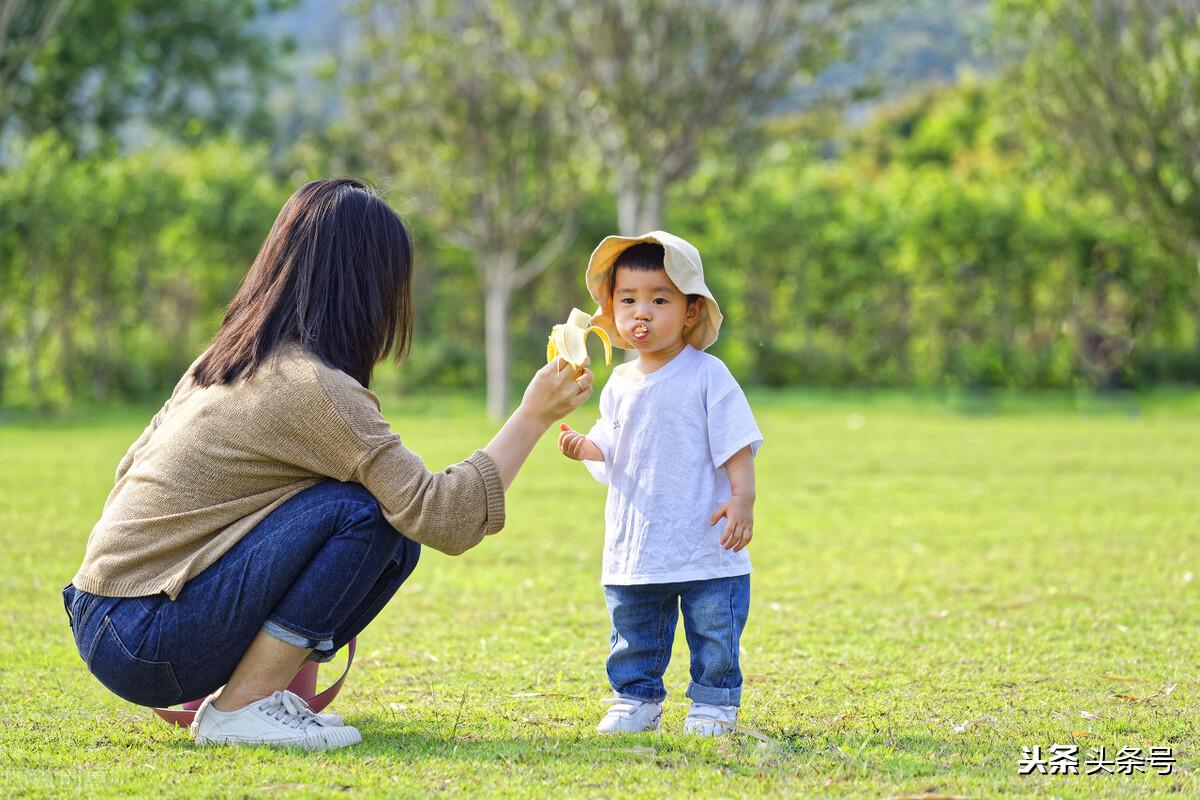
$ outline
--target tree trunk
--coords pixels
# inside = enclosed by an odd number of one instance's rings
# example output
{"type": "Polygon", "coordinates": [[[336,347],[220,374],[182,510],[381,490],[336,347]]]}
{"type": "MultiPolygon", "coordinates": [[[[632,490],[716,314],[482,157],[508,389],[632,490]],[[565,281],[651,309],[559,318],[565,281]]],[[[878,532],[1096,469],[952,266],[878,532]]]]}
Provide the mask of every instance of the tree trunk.
{"type": "Polygon", "coordinates": [[[7,305],[0,303],[0,410],[4,409],[7,386],[6,381],[8,374],[8,355],[15,345],[15,336],[11,341],[8,337],[10,312],[7,305]]]}
{"type": "Polygon", "coordinates": [[[495,420],[502,420],[509,412],[509,303],[512,290],[512,281],[517,262],[517,253],[513,251],[503,251],[482,257],[481,261],[485,266],[485,319],[487,410],[489,417],[495,420]]]}
{"type": "Polygon", "coordinates": [[[618,188],[617,198],[618,226],[619,235],[626,236],[635,236],[643,232],[637,229],[640,201],[640,188],[635,182],[623,180],[618,188]]]}
{"type": "Polygon", "coordinates": [[[26,365],[27,373],[28,390],[34,407],[44,411],[45,401],[41,377],[41,337],[38,328],[38,313],[39,305],[38,288],[40,268],[37,259],[30,259],[28,302],[25,307],[25,350],[28,361],[26,365]]]}
{"type": "Polygon", "coordinates": [[[77,400],[78,389],[77,380],[77,359],[75,345],[75,328],[77,315],[75,283],[76,271],[73,267],[67,267],[60,286],[56,325],[60,341],[59,363],[58,370],[69,400],[77,400]]]}
{"type": "Polygon", "coordinates": [[[111,373],[115,359],[113,352],[114,329],[120,324],[117,310],[110,307],[110,294],[106,279],[97,291],[97,304],[96,357],[93,369],[93,396],[102,403],[108,399],[112,385],[111,373]]]}
{"type": "Polygon", "coordinates": [[[642,233],[662,229],[662,215],[665,189],[661,177],[653,175],[647,177],[643,184],[642,199],[639,210],[638,225],[642,233]]]}
{"type": "MultiPolygon", "coordinates": [[[[661,219],[665,189],[663,178],[657,175],[649,175],[639,172],[633,172],[622,177],[617,196],[619,233],[624,236],[638,236],[661,228],[661,219]]],[[[624,353],[626,362],[636,361],[639,356],[637,350],[629,350],[624,353]]]]}
{"type": "MultiPolygon", "coordinates": [[[[1194,348],[1200,352],[1200,293],[1193,291],[1193,299],[1198,303],[1192,308],[1193,315],[1194,333],[1194,348]]],[[[1195,259],[1197,271],[1200,272],[1200,239],[1192,238],[1191,241],[1192,254],[1195,259]]]]}
{"type": "Polygon", "coordinates": [[[633,172],[620,178],[617,194],[618,225],[621,236],[636,236],[660,229],[665,189],[664,181],[660,175],[633,172]]]}

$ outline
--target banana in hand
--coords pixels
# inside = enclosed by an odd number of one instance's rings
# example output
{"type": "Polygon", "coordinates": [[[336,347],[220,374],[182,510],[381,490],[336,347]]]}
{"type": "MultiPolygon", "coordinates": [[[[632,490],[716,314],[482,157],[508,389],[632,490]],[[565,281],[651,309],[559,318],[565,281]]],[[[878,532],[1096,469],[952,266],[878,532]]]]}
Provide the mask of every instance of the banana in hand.
{"type": "Polygon", "coordinates": [[[553,361],[555,357],[560,355],[581,374],[588,361],[586,345],[587,334],[594,331],[602,340],[605,350],[605,365],[612,365],[612,349],[610,339],[602,328],[590,325],[591,316],[577,308],[573,308],[566,322],[552,327],[547,346],[547,362],[553,361]]]}

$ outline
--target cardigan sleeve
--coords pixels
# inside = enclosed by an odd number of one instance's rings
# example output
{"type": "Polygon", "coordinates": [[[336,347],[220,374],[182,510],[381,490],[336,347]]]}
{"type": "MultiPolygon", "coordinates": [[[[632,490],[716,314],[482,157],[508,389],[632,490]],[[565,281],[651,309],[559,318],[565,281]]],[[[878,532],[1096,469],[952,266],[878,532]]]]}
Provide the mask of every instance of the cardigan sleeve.
{"type": "Polygon", "coordinates": [[[333,431],[306,426],[309,434],[331,448],[328,454],[329,474],[340,479],[360,483],[375,497],[390,525],[408,538],[448,554],[456,556],[476,545],[486,536],[502,530],[505,520],[505,496],[499,471],[493,460],[481,450],[437,473],[429,470],[420,456],[408,448],[383,417],[377,396],[340,371],[314,366],[329,406],[333,431]]]}

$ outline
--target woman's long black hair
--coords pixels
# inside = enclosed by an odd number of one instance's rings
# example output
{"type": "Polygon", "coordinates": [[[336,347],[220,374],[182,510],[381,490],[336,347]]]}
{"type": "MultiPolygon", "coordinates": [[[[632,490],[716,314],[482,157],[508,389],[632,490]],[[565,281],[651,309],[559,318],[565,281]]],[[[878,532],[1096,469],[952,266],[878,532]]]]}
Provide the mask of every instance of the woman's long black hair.
{"type": "Polygon", "coordinates": [[[221,329],[193,372],[193,380],[202,387],[250,377],[282,344],[296,343],[369,387],[373,367],[394,349],[397,362],[408,354],[413,326],[410,283],[413,255],[412,238],[400,217],[365,183],[352,177],[308,182],[287,200],[242,284],[227,309],[221,329]]]}

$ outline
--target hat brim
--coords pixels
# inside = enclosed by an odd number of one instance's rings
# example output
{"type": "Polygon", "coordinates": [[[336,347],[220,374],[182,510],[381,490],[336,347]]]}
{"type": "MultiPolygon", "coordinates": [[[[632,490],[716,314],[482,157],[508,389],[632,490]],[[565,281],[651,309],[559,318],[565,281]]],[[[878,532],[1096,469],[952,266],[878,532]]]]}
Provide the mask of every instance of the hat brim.
{"type": "Polygon", "coordinates": [[[698,350],[705,350],[717,339],[723,316],[713,295],[704,283],[698,251],[687,245],[695,255],[695,265],[680,263],[687,260],[680,247],[687,243],[667,232],[657,231],[635,237],[607,236],[594,250],[589,260],[585,281],[590,295],[598,307],[591,323],[604,329],[614,346],[627,350],[635,350],[635,346],[619,334],[616,327],[609,284],[613,265],[619,254],[635,244],[654,243],[664,246],[664,266],[669,278],[682,293],[699,295],[705,298],[704,306],[696,323],[684,329],[683,339],[698,350]]]}

